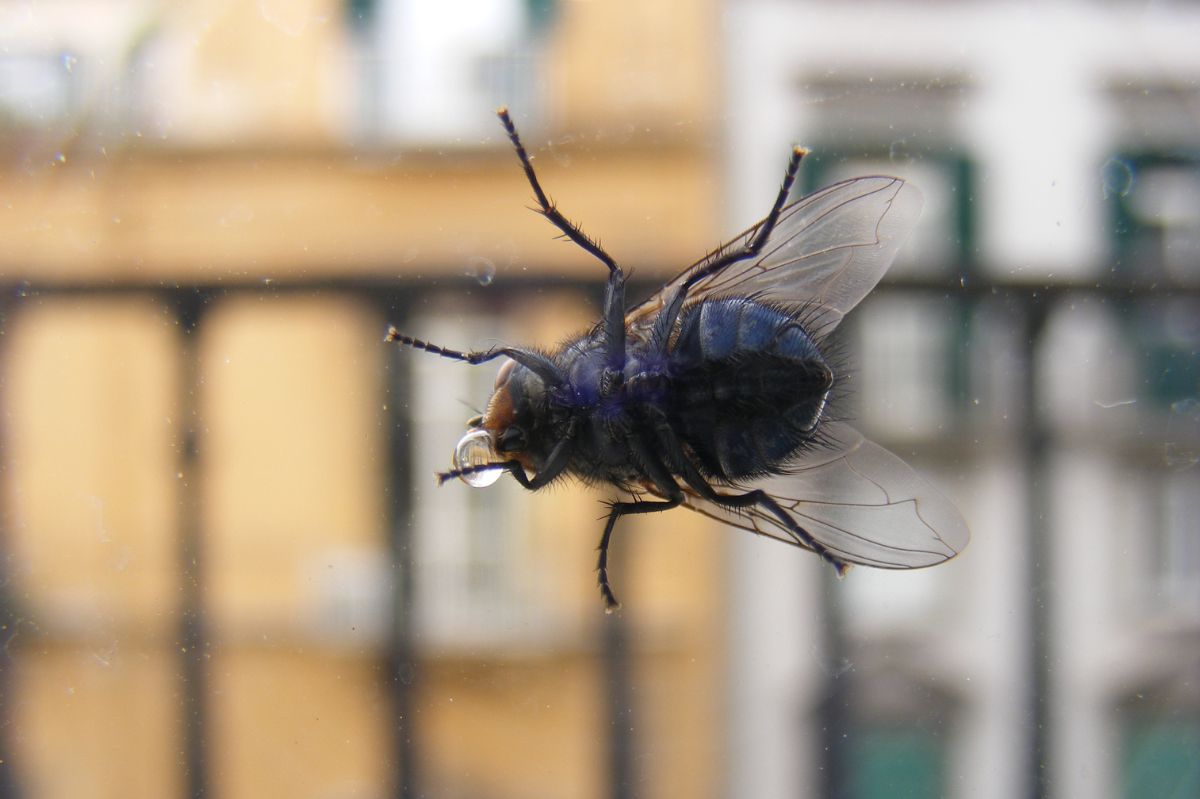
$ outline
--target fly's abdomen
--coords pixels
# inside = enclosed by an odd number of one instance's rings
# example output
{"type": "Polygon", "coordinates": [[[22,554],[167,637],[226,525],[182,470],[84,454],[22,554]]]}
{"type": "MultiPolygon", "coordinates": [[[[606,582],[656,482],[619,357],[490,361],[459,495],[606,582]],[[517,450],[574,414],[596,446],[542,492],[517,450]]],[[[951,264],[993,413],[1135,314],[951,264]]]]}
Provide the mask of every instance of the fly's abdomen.
{"type": "Polygon", "coordinates": [[[791,313],[752,300],[732,298],[699,302],[684,311],[670,357],[672,381],[671,420],[678,434],[696,455],[704,471],[715,478],[734,479],[775,471],[814,436],[834,377],[815,342],[791,313]]]}

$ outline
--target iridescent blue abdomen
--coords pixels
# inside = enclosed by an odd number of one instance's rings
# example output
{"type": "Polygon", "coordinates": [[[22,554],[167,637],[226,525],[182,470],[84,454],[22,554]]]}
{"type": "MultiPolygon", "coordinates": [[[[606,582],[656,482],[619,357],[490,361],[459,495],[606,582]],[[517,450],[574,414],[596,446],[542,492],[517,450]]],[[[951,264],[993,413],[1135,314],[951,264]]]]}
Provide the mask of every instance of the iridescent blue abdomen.
{"type": "Polygon", "coordinates": [[[677,435],[695,455],[709,477],[731,480],[773,472],[812,439],[833,383],[833,373],[817,344],[793,312],[748,298],[704,300],[684,309],[668,358],[670,392],[664,409],[677,435]]]}

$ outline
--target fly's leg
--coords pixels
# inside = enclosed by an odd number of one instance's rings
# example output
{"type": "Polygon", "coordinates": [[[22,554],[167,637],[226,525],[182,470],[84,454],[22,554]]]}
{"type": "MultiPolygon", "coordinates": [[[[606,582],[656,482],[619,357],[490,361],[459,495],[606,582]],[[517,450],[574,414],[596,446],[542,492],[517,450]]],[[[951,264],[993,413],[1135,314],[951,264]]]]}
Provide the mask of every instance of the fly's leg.
{"type": "Polygon", "coordinates": [[[657,452],[634,431],[627,438],[625,442],[634,458],[641,466],[644,474],[663,499],[659,500],[639,500],[628,502],[619,501],[611,503],[606,525],[598,547],[598,579],[607,612],[611,612],[620,606],[610,586],[608,575],[608,548],[617,520],[624,515],[662,512],[676,507],[684,501],[682,492],[657,452]]]}
{"type": "Polygon", "coordinates": [[[677,507],[682,501],[682,495],[676,487],[674,496],[662,501],[653,501],[645,500],[630,502],[612,502],[606,524],[598,549],[598,582],[605,604],[606,613],[619,609],[620,605],[610,586],[608,574],[608,549],[613,530],[618,519],[625,515],[660,512],[677,507]]]}
{"type": "Polygon", "coordinates": [[[586,235],[577,224],[573,223],[560,213],[541,187],[530,159],[506,107],[500,107],[497,113],[515,150],[540,207],[540,212],[569,239],[601,261],[613,273],[620,273],[620,269],[612,257],[601,248],[599,244],[586,235]]]}
{"type": "Polygon", "coordinates": [[[502,462],[454,469],[436,474],[439,485],[443,485],[449,480],[487,471],[498,470],[508,471],[524,489],[535,491],[551,483],[564,472],[569,462],[572,442],[576,428],[576,421],[572,420],[562,438],[556,443],[539,472],[532,478],[528,477],[521,462],[516,459],[502,462]]]}
{"type": "Polygon", "coordinates": [[[720,506],[737,510],[757,505],[775,516],[788,531],[802,544],[833,566],[839,576],[844,576],[849,567],[847,563],[836,556],[801,526],[765,491],[757,489],[741,494],[722,494],[711,486],[683,449],[673,429],[662,411],[656,411],[653,421],[660,451],[666,461],[692,490],[704,498],[720,506]]]}
{"type": "Polygon", "coordinates": [[[795,521],[771,496],[761,489],[757,489],[738,495],[721,494],[706,484],[707,492],[701,492],[702,496],[716,504],[731,508],[744,508],[756,505],[768,511],[804,545],[832,566],[840,578],[845,575],[850,565],[836,556],[795,521]]]}
{"type": "Polygon", "coordinates": [[[506,356],[534,372],[551,386],[562,386],[566,381],[566,377],[556,364],[544,355],[535,351],[509,347],[498,347],[483,351],[459,351],[445,348],[399,332],[395,327],[389,327],[384,339],[385,342],[393,342],[454,360],[476,365],[490,361],[502,356],[506,356]]]}
{"type": "Polygon", "coordinates": [[[698,270],[679,286],[656,320],[654,331],[655,341],[665,348],[669,335],[681,310],[688,292],[696,283],[733,263],[758,256],[775,229],[797,175],[802,159],[810,152],[803,147],[794,146],[778,194],[770,212],[744,246],[724,254],[698,270]]]}
{"type": "Polygon", "coordinates": [[[778,194],[771,210],[744,247],[721,256],[688,278],[684,285],[689,287],[705,277],[718,271],[732,263],[758,255],[773,232],[792,188],[802,160],[810,152],[802,147],[794,145],[778,194]]]}
{"type": "Polygon", "coordinates": [[[526,150],[506,107],[501,107],[497,113],[516,152],[539,206],[537,210],[553,224],[567,238],[603,263],[609,269],[609,278],[606,287],[603,319],[606,333],[607,365],[618,374],[623,371],[625,362],[624,299],[625,280],[622,270],[612,257],[597,242],[584,233],[580,227],[566,218],[549,198],[541,186],[526,150]]]}

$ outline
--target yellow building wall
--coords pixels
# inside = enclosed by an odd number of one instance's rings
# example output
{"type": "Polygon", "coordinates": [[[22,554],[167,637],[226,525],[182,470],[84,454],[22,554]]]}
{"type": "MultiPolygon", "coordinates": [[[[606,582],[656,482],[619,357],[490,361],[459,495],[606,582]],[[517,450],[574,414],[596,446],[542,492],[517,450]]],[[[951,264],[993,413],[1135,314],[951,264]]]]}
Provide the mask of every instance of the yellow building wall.
{"type": "Polygon", "coordinates": [[[176,403],[180,383],[174,349],[178,333],[156,302],[136,295],[129,299],[32,299],[6,318],[3,378],[5,413],[4,525],[8,600],[13,606],[8,654],[13,659],[7,704],[11,719],[7,734],[20,770],[34,796],[101,797],[179,795],[182,710],[177,702],[177,616],[179,601],[177,454],[182,438],[176,403]]]}
{"type": "MultiPolygon", "coordinates": [[[[395,165],[342,152],[266,152],[201,154],[188,158],[141,152],[117,154],[101,163],[82,157],[67,161],[52,182],[0,164],[0,189],[8,199],[0,221],[0,278],[56,283],[108,281],[148,283],[165,280],[235,283],[369,276],[388,279],[464,274],[469,259],[482,257],[495,263],[500,279],[557,276],[601,280],[604,268],[577,248],[564,246],[548,223],[529,210],[531,193],[511,148],[499,144],[493,149],[440,156],[404,155],[395,165]]],[[[584,150],[565,168],[534,146],[543,184],[560,206],[626,265],[656,267],[664,278],[694,261],[715,243],[715,178],[702,150],[691,147],[658,151],[651,148],[584,150]]]]}
{"type": "Polygon", "coordinates": [[[567,2],[556,4],[560,17],[549,44],[551,107],[557,109],[562,126],[569,130],[602,131],[611,135],[640,138],[650,129],[659,140],[713,140],[713,129],[703,122],[719,112],[720,53],[717,44],[721,10],[714,0],[614,0],[605,3],[567,2]]]}
{"type": "Polygon", "coordinates": [[[381,427],[381,323],[368,306],[335,297],[236,298],[215,303],[199,333],[199,417],[204,420],[198,443],[202,485],[202,557],[211,652],[208,666],[215,792],[230,797],[374,795],[389,783],[389,702],[379,661],[386,630],[354,630],[355,618],[338,614],[344,584],[358,578],[357,563],[388,560],[381,427]]]}
{"type": "MultiPolygon", "coordinates": [[[[355,568],[390,567],[384,326],[388,321],[367,294],[322,288],[366,278],[411,286],[456,285],[476,258],[496,265],[496,283],[530,343],[550,344],[593,323],[595,307],[575,293],[526,289],[525,279],[602,280],[604,269],[528,210],[530,191],[498,127],[494,145],[419,151],[351,148],[343,137],[348,49],[342,4],[324,0],[293,4],[194,0],[163,11],[157,57],[169,57],[177,97],[158,112],[171,122],[167,139],[35,141],[36,159],[0,158],[0,279],[13,288],[3,323],[3,477],[8,595],[14,609],[9,738],[20,783],[32,797],[173,797],[185,791],[181,619],[184,530],[198,529],[205,631],[205,758],[215,796],[391,796],[397,779],[388,630],[339,627],[339,603],[355,568]],[[163,291],[194,283],[216,287],[193,333],[182,331],[163,291]],[[195,426],[196,457],[185,453],[186,432],[195,426]],[[276,291],[298,281],[314,281],[311,291],[276,291]]],[[[561,207],[641,277],[670,275],[716,243],[717,179],[711,127],[713,7],[671,0],[660,3],[562,3],[549,43],[548,132],[607,130],[615,135],[529,140],[543,183],[561,207]]],[[[413,733],[425,793],[441,797],[603,796],[608,791],[606,690],[600,657],[604,616],[593,572],[604,490],[558,487],[529,498],[529,529],[521,532],[522,557],[545,574],[543,597],[567,624],[540,643],[454,652],[418,646],[413,733]]],[[[636,776],[643,796],[715,796],[722,781],[722,531],[680,510],[622,523],[614,543],[614,579],[632,663],[636,776]]]]}

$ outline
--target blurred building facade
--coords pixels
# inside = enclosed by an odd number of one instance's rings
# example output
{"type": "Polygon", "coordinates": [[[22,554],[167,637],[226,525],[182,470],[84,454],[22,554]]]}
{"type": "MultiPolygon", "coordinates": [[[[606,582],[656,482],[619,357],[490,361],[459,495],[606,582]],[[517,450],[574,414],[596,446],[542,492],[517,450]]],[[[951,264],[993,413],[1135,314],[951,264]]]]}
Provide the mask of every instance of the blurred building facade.
{"type": "Polygon", "coordinates": [[[1145,796],[1193,785],[1200,738],[1200,435],[1197,284],[1200,280],[1200,19],[1184,8],[1155,13],[1073,4],[1015,14],[1004,4],[871,6],[872,21],[837,4],[510,0],[474,2],[199,0],[169,5],[75,2],[0,5],[0,273],[3,277],[4,628],[2,789],[16,796],[799,796],[1013,796],[1145,796]],[[963,558],[925,574],[855,573],[835,585],[811,557],[714,527],[681,511],[623,522],[613,549],[621,616],[602,615],[593,572],[603,493],[571,487],[532,497],[504,481],[484,491],[433,482],[493,374],[380,344],[386,323],[455,348],[505,341],[551,343],[591,323],[602,269],[527,210],[530,192],[490,111],[510,104],[550,194],[648,287],[766,212],[792,141],[812,146],[807,187],[874,170],[911,177],[927,195],[924,221],[887,285],[850,319],[859,364],[855,414],[872,435],[934,477],[961,504],[975,537],[963,558]]]}
{"type": "Polygon", "coordinates": [[[731,626],[745,638],[732,651],[734,691],[770,657],[788,659],[735,700],[732,795],[815,795],[831,781],[810,763],[798,770],[785,751],[819,752],[796,733],[796,709],[812,714],[836,696],[849,737],[833,782],[851,796],[1166,796],[1200,791],[1200,702],[1195,675],[1200,672],[1200,477],[1196,465],[1200,244],[1200,61],[1191,43],[1200,26],[1195,11],[1070,4],[1017,8],[1007,4],[896,4],[857,6],[746,1],[726,19],[730,129],[729,189],[738,207],[769,191],[775,179],[767,156],[795,137],[842,170],[910,176],[927,195],[926,216],[894,278],[854,315],[861,369],[858,417],[869,432],[951,486],[973,528],[971,549],[951,565],[918,575],[861,573],[834,587],[835,660],[813,659],[810,649],[830,622],[809,616],[802,630],[793,609],[819,604],[822,591],[813,579],[795,580],[796,596],[773,593],[782,565],[748,553],[738,558],[731,597],[742,606],[731,626]],[[780,639],[790,618],[792,644],[780,639]]]}
{"type": "MultiPolygon", "coordinates": [[[[602,270],[527,210],[530,191],[492,110],[508,102],[556,199],[630,265],[662,274],[692,260],[715,234],[718,154],[710,126],[716,13],[711,4],[276,2],[84,3],[0,6],[4,310],[5,608],[3,784],[17,796],[463,796],[603,796],[608,791],[612,744],[607,630],[593,572],[602,496],[574,487],[530,500],[503,484],[486,493],[433,481],[493,376],[383,345],[387,322],[455,346],[485,346],[497,336],[547,345],[590,325],[602,270]]],[[[687,514],[664,525],[623,524],[614,579],[628,605],[625,668],[640,687],[636,734],[656,754],[638,780],[656,795],[702,795],[721,773],[720,533],[687,514]]]]}

